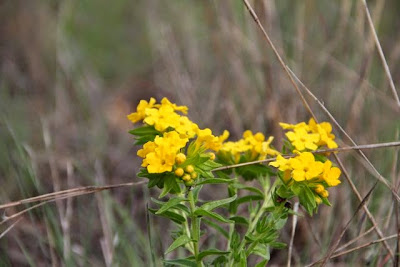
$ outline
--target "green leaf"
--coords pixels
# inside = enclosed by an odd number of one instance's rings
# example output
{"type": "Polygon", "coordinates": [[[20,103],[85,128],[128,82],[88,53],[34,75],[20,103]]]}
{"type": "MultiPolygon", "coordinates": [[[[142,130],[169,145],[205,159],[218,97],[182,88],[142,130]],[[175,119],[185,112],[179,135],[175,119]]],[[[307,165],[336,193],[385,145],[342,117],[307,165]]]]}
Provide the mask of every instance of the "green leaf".
{"type": "Polygon", "coordinates": [[[206,203],[201,206],[201,208],[208,211],[212,211],[214,209],[223,205],[230,203],[235,200],[236,200],[237,196],[238,195],[235,195],[229,198],[213,201],[206,203]]]}
{"type": "Polygon", "coordinates": [[[179,185],[176,180],[176,178],[174,175],[170,174],[168,174],[164,179],[164,186],[163,190],[160,195],[159,198],[161,198],[168,194],[169,192],[174,193],[180,193],[181,189],[179,185]]]}
{"type": "Polygon", "coordinates": [[[250,253],[250,254],[254,254],[259,256],[266,260],[268,262],[270,259],[270,251],[268,246],[263,244],[257,244],[250,253]]]}
{"type": "Polygon", "coordinates": [[[314,210],[316,207],[315,196],[314,194],[308,186],[304,186],[298,197],[299,197],[300,204],[304,207],[309,214],[312,215],[314,210]]]}
{"type": "Polygon", "coordinates": [[[237,183],[233,185],[234,187],[238,189],[250,191],[256,193],[256,194],[262,196],[263,198],[264,194],[260,189],[253,187],[246,186],[242,184],[237,183]]]}
{"type": "Polygon", "coordinates": [[[256,195],[247,195],[249,196],[245,196],[238,199],[237,202],[238,205],[248,202],[253,201],[263,200],[264,198],[262,196],[256,195]]]}
{"type": "Polygon", "coordinates": [[[252,180],[260,176],[263,176],[268,175],[273,173],[269,167],[265,165],[259,164],[252,164],[254,165],[249,165],[241,167],[236,168],[236,172],[240,175],[246,180],[252,180]]]}
{"type": "Polygon", "coordinates": [[[194,215],[199,216],[206,216],[212,218],[221,222],[228,223],[232,223],[234,222],[227,219],[216,213],[199,208],[194,212],[194,215]]]}
{"type": "Polygon", "coordinates": [[[234,180],[232,179],[215,178],[214,178],[208,178],[210,179],[205,179],[205,180],[198,183],[197,184],[197,185],[212,184],[224,184],[222,183],[230,184],[234,182],[234,180]]]}
{"type": "MultiPolygon", "coordinates": [[[[183,224],[181,223],[185,222],[185,218],[181,215],[171,211],[166,211],[166,212],[159,214],[158,215],[158,216],[165,217],[169,219],[178,224],[183,224]]],[[[155,214],[157,210],[149,208],[149,211],[154,214],[155,214]]]]}
{"type": "Polygon", "coordinates": [[[184,245],[190,242],[191,240],[187,235],[183,235],[179,237],[169,246],[170,247],[166,250],[165,255],[171,252],[179,247],[184,245]]]}
{"type": "Polygon", "coordinates": [[[226,255],[230,253],[229,251],[223,251],[216,249],[210,249],[208,250],[207,250],[200,252],[198,256],[198,260],[202,260],[205,257],[211,255],[226,255]]]}
{"type": "Polygon", "coordinates": [[[207,219],[202,219],[203,222],[209,226],[213,228],[221,234],[226,238],[228,239],[229,238],[229,234],[226,230],[216,223],[213,222],[207,219]]]}
{"type": "Polygon", "coordinates": [[[239,216],[233,216],[228,219],[231,220],[235,222],[235,224],[249,225],[249,223],[247,219],[243,217],[239,216]]]}
{"type": "Polygon", "coordinates": [[[154,126],[142,126],[144,127],[140,127],[130,130],[129,133],[133,135],[140,136],[153,135],[157,135],[161,133],[156,130],[155,130],[154,126]]]}
{"type": "Polygon", "coordinates": [[[173,207],[174,207],[179,204],[183,201],[187,201],[187,199],[186,198],[176,197],[177,198],[172,198],[167,202],[163,204],[162,205],[160,209],[156,212],[157,215],[162,213],[173,207]]]}
{"type": "Polygon", "coordinates": [[[287,244],[282,242],[278,242],[276,240],[275,242],[271,242],[269,245],[274,248],[279,249],[283,249],[287,247],[287,244]]]}
{"type": "Polygon", "coordinates": [[[176,265],[180,266],[193,267],[197,267],[197,264],[194,258],[195,257],[190,257],[181,259],[168,260],[164,260],[165,265],[168,266],[176,266],[176,265]]]}

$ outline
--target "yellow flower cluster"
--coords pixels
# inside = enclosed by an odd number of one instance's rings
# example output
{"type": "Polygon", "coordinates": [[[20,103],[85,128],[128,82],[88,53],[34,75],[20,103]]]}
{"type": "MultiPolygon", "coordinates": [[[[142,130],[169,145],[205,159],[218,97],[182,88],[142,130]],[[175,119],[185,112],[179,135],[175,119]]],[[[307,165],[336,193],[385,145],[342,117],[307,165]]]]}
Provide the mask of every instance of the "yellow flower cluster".
{"type": "Polygon", "coordinates": [[[227,153],[232,155],[235,163],[239,163],[241,155],[245,153],[249,153],[249,157],[246,161],[257,160],[261,160],[266,159],[267,155],[274,156],[279,155],[279,152],[271,148],[270,145],[273,140],[272,136],[269,137],[267,141],[265,141],[265,136],[259,132],[253,135],[252,131],[248,130],[243,133],[243,138],[238,141],[234,142],[231,141],[223,143],[220,149],[222,153],[227,153]]]}
{"type": "Polygon", "coordinates": [[[169,132],[165,132],[163,136],[156,136],[154,141],[150,141],[144,144],[143,148],[138,151],[137,155],[143,158],[142,167],[147,167],[148,173],[162,173],[168,171],[172,171],[172,169],[175,164],[177,156],[181,148],[185,147],[188,141],[188,138],[181,138],[179,134],[174,131],[169,132]]]}
{"type": "Polygon", "coordinates": [[[286,135],[289,140],[295,148],[295,149],[299,151],[310,150],[315,150],[319,147],[323,146],[327,146],[329,148],[337,148],[338,146],[334,140],[335,136],[331,133],[332,131],[332,127],[330,123],[324,122],[317,124],[313,118],[311,118],[308,124],[302,122],[294,125],[285,123],[280,123],[281,127],[286,130],[292,130],[286,133],[286,135]]]}
{"type": "Polygon", "coordinates": [[[178,115],[177,111],[187,114],[188,108],[185,106],[178,106],[175,104],[170,102],[167,98],[163,98],[160,104],[156,104],[156,100],[152,97],[148,103],[145,99],[140,101],[137,107],[137,111],[128,115],[127,118],[134,123],[141,121],[148,125],[154,126],[155,129],[160,132],[164,132],[169,130],[172,128],[179,133],[182,138],[193,138],[195,135],[198,128],[197,124],[193,123],[187,116],[178,115]]]}
{"type": "Polygon", "coordinates": [[[297,182],[302,182],[304,181],[313,183],[315,186],[314,191],[322,197],[327,197],[328,193],[325,189],[325,187],[331,187],[336,186],[342,182],[339,179],[341,173],[340,169],[336,167],[332,167],[332,163],[329,159],[324,162],[316,161],[314,155],[310,152],[299,152],[297,156],[292,158],[287,159],[278,154],[276,161],[270,163],[269,165],[273,166],[277,168],[284,173],[283,178],[286,183],[290,183],[291,178],[297,182]]]}
{"type": "MultiPolygon", "coordinates": [[[[134,123],[142,121],[145,125],[153,126],[155,130],[161,134],[155,137],[155,141],[150,141],[144,144],[143,148],[138,151],[138,155],[144,159],[141,166],[146,167],[149,173],[156,173],[171,172],[175,164],[181,164],[176,162],[176,158],[181,149],[185,147],[189,140],[197,136],[195,143],[197,149],[201,148],[217,151],[222,147],[222,143],[228,138],[230,132],[226,131],[220,136],[214,136],[210,129],[201,129],[186,116],[178,114],[177,111],[187,115],[188,108],[185,106],[178,106],[164,97],[158,105],[153,97],[149,101],[141,100],[137,107],[136,112],[130,114],[126,117],[134,123]]],[[[183,181],[185,176],[182,174],[183,181]]],[[[193,176],[195,174],[189,173],[193,176]]]]}

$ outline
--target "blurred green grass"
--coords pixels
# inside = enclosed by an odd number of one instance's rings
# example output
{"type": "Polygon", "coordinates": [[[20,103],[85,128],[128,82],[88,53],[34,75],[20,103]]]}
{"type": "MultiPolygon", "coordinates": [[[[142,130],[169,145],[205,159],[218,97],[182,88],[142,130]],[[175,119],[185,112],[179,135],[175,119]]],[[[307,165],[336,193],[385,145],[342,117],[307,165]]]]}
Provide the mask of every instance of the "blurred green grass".
{"type": "MultiPolygon", "coordinates": [[[[57,175],[61,190],[76,186],[137,181],[138,159],[127,131],[131,126],[124,116],[133,110],[140,99],[166,96],[180,104],[188,105],[191,119],[219,134],[227,128],[235,139],[246,129],[263,132],[276,138],[275,144],[278,148],[282,134],[277,122],[295,122],[309,119],[305,109],[241,1],[194,1],[118,0],[111,3],[105,0],[35,1],[8,1],[0,3],[0,155],[1,203],[54,191],[57,175]],[[46,126],[51,140],[47,149],[43,136],[46,126]],[[68,163],[72,165],[72,173],[68,173],[68,163]]],[[[251,1],[261,20],[286,62],[325,105],[358,143],[363,144],[397,140],[400,127],[399,110],[395,105],[381,62],[375,49],[360,1],[296,1],[282,0],[278,1],[251,1]]],[[[157,192],[148,192],[144,186],[131,189],[121,189],[102,194],[103,207],[94,195],[73,199],[70,223],[70,257],[65,257],[66,235],[61,225],[60,205],[49,204],[24,217],[0,242],[0,265],[38,266],[62,263],[68,266],[107,265],[102,240],[112,247],[113,263],[122,266],[139,266],[152,263],[146,224],[146,204],[157,192]],[[98,219],[104,215],[106,222],[98,219]],[[107,231],[112,234],[105,238],[107,231]]],[[[346,181],[330,194],[333,207],[322,207],[315,218],[300,218],[295,240],[293,262],[300,266],[320,258],[359,205],[346,181]],[[320,245],[314,240],[315,236],[321,241],[320,245]]],[[[368,3],[395,83],[399,85],[400,78],[399,53],[400,2],[378,0],[368,3]]],[[[386,187],[378,186],[368,204],[387,236],[395,231],[395,215],[389,213],[392,203],[386,187]]],[[[361,194],[365,195],[376,180],[354,153],[340,154],[361,194]]],[[[384,177],[398,184],[399,172],[396,153],[393,149],[368,151],[368,156],[384,177]]],[[[159,266],[163,248],[172,241],[166,233],[166,220],[151,217],[154,226],[153,243],[159,266]]],[[[377,244],[370,248],[338,258],[334,263],[375,261],[382,252],[377,244]]],[[[345,236],[346,242],[357,236],[370,224],[361,211],[345,236]]],[[[286,264],[287,250],[273,252],[272,264],[286,264]]],[[[328,120],[315,104],[311,101],[318,118],[328,120]]],[[[283,233],[282,240],[289,241],[289,228],[287,233],[283,233]]],[[[174,231],[173,225],[168,225],[168,231],[174,231]]]]}

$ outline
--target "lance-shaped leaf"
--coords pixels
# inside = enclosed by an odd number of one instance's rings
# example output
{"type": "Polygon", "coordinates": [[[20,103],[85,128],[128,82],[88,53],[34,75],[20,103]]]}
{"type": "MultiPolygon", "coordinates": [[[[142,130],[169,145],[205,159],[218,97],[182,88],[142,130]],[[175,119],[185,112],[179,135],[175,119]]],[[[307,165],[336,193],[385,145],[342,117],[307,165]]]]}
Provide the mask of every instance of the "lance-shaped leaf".
{"type": "Polygon", "coordinates": [[[187,257],[189,258],[178,259],[168,260],[164,260],[165,266],[178,266],[193,267],[197,267],[197,264],[193,257],[187,257]]]}
{"type": "Polygon", "coordinates": [[[237,197],[237,195],[235,195],[229,198],[213,201],[206,203],[201,206],[202,209],[209,211],[211,211],[216,208],[226,204],[230,203],[236,199],[237,197]]]}
{"type": "MultiPolygon", "coordinates": [[[[171,211],[166,211],[163,213],[157,215],[160,216],[165,217],[170,219],[174,222],[178,224],[181,224],[186,221],[184,217],[181,215],[171,211]]],[[[157,210],[149,208],[149,211],[154,214],[155,214],[157,210]]]]}
{"type": "Polygon", "coordinates": [[[174,240],[174,242],[169,246],[170,247],[166,250],[165,255],[171,252],[181,246],[182,246],[191,241],[191,240],[187,235],[183,235],[174,240]]]}
{"type": "Polygon", "coordinates": [[[198,260],[202,260],[205,257],[211,255],[226,255],[230,253],[229,251],[223,251],[216,249],[210,249],[208,250],[207,250],[200,252],[198,256],[198,260]]]}
{"type": "Polygon", "coordinates": [[[160,214],[177,205],[181,203],[179,202],[186,201],[188,200],[185,198],[178,197],[176,198],[172,198],[165,203],[163,203],[161,207],[156,213],[156,214],[160,214]]]}
{"type": "Polygon", "coordinates": [[[234,222],[227,219],[216,213],[202,209],[203,208],[198,208],[194,213],[194,215],[199,216],[206,216],[212,218],[221,222],[227,223],[231,223],[234,222]]]}

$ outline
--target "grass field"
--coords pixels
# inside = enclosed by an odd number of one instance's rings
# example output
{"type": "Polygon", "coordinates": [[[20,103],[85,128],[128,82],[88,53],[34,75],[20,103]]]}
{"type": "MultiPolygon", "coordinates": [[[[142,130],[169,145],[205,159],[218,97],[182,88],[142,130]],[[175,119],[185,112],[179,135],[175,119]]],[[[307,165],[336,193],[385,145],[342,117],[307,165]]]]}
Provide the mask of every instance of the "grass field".
{"type": "MultiPolygon", "coordinates": [[[[284,134],[278,123],[308,121],[310,115],[293,84],[257,25],[241,0],[176,0],[170,1],[148,0],[79,0],[59,1],[37,0],[5,0],[0,6],[0,204],[76,187],[146,181],[135,176],[141,164],[132,137],[126,132],[133,127],[126,117],[142,99],[167,97],[178,104],[188,106],[190,118],[204,128],[209,127],[217,134],[229,129],[232,139],[238,139],[246,128],[275,136],[274,145],[280,148],[284,134]]],[[[311,91],[357,145],[400,141],[400,109],[393,86],[400,95],[400,1],[391,0],[367,1],[373,24],[371,28],[363,1],[341,0],[271,1],[249,1],[283,61],[297,76],[292,76],[316,117],[321,121],[331,121],[339,146],[354,145],[302,85],[311,91]],[[380,56],[378,46],[383,50],[385,60],[380,56]]],[[[45,204],[15,219],[0,224],[0,266],[162,266],[163,252],[172,241],[170,234],[175,226],[166,220],[146,213],[151,198],[160,194],[156,189],[148,190],[144,182],[132,186],[109,190],[45,204]]],[[[399,153],[395,146],[364,151],[368,161],[356,151],[337,153],[343,165],[342,184],[329,192],[332,207],[320,206],[318,214],[312,217],[305,214],[298,218],[291,255],[291,264],[296,267],[310,264],[324,257],[339,238],[345,225],[350,222],[337,248],[353,241],[350,245],[340,250],[357,249],[329,260],[329,266],[397,266],[399,249],[399,205],[382,179],[398,193],[400,177],[399,153]],[[366,196],[377,181],[364,209],[359,209],[360,199],[366,196]],[[382,241],[383,236],[387,246],[397,256],[391,259],[382,241]]],[[[288,249],[272,251],[270,266],[285,266],[288,261],[288,249]]],[[[2,220],[37,203],[30,203],[2,210],[2,220]]],[[[292,224],[291,219],[279,238],[283,242],[290,243],[292,224]]],[[[203,197],[209,199],[225,193],[218,186],[207,191],[203,197]]],[[[221,241],[211,234],[204,242],[219,246],[221,241]]],[[[167,257],[185,254],[183,249],[167,257]]]]}

